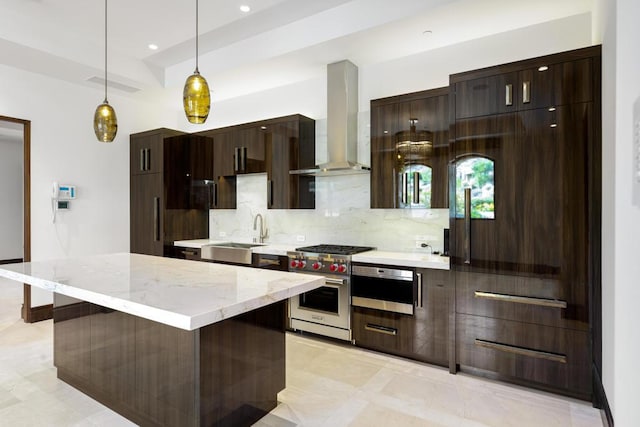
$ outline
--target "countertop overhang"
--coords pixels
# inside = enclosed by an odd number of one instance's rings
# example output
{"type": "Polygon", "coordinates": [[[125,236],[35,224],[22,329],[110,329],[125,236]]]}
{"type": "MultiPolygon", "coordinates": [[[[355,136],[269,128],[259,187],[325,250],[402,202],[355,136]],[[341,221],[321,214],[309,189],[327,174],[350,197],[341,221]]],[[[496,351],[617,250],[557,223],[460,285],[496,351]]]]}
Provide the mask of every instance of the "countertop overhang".
{"type": "Polygon", "coordinates": [[[0,266],[0,276],[71,297],[186,330],[193,330],[288,298],[324,285],[324,277],[320,276],[236,266],[126,253],[112,254],[4,265],[0,266]]]}

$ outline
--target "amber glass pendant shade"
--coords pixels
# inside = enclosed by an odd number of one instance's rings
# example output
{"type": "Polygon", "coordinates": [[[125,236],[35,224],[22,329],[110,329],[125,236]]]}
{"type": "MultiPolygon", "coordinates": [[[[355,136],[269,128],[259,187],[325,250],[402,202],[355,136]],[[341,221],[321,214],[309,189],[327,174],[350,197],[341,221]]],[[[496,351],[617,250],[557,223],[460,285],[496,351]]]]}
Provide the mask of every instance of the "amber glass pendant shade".
{"type": "Polygon", "coordinates": [[[117,133],[117,119],[115,111],[111,105],[109,105],[107,98],[107,0],[105,0],[105,61],[104,88],[105,94],[103,103],[97,107],[94,114],[93,125],[95,135],[99,142],[109,143],[113,141],[117,133]]]}
{"type": "Polygon", "coordinates": [[[109,104],[105,98],[105,101],[97,107],[94,116],[93,125],[95,134],[99,142],[112,142],[117,134],[117,119],[115,111],[109,104]]]}
{"type": "Polygon", "coordinates": [[[210,93],[208,84],[205,78],[196,69],[194,73],[187,78],[183,91],[183,104],[185,113],[189,122],[196,124],[201,124],[205,122],[209,114],[210,108],[210,93]]]}

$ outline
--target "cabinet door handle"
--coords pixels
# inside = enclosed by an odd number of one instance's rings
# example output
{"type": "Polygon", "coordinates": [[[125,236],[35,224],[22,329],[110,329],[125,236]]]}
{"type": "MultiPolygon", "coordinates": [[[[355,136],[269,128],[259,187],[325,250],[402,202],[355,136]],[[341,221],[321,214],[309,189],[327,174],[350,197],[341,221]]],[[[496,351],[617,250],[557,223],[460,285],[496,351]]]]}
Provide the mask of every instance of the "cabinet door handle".
{"type": "Polygon", "coordinates": [[[213,188],[213,206],[216,207],[218,206],[218,191],[217,187],[218,185],[215,181],[212,186],[213,188]]]}
{"type": "Polygon", "coordinates": [[[147,162],[147,171],[150,171],[151,169],[151,149],[149,148],[147,148],[147,154],[146,158],[147,162]]]}
{"type": "Polygon", "coordinates": [[[393,208],[397,208],[397,182],[396,170],[394,166],[392,174],[393,194],[393,208]]]}
{"type": "Polygon", "coordinates": [[[506,84],[505,87],[505,105],[508,106],[512,106],[513,104],[513,85],[511,84],[506,84]]]}
{"type": "Polygon", "coordinates": [[[464,224],[465,232],[464,247],[465,257],[464,264],[471,264],[471,188],[465,188],[464,193],[464,207],[465,211],[464,224]]]}
{"type": "Polygon", "coordinates": [[[241,158],[241,170],[244,172],[248,171],[247,170],[247,147],[242,147],[240,148],[241,158]]]}
{"type": "Polygon", "coordinates": [[[421,308],[423,307],[423,303],[422,282],[422,273],[417,273],[417,298],[416,307],[421,308]]]}
{"type": "Polygon", "coordinates": [[[419,204],[420,202],[420,189],[419,185],[420,181],[420,173],[418,172],[414,172],[413,175],[413,203],[415,204],[419,204]]]}
{"type": "Polygon", "coordinates": [[[267,184],[267,199],[268,207],[272,207],[273,205],[273,182],[272,180],[268,180],[267,184]]]}
{"type": "Polygon", "coordinates": [[[397,329],[389,327],[367,323],[365,326],[365,330],[384,334],[389,335],[396,336],[397,334],[397,329]]]}
{"type": "Polygon", "coordinates": [[[403,204],[407,204],[408,192],[408,173],[403,173],[402,176],[401,200],[403,204]]]}
{"type": "Polygon", "coordinates": [[[563,363],[567,363],[567,359],[566,355],[548,352],[526,348],[479,339],[475,339],[475,345],[481,347],[492,349],[508,353],[520,355],[563,363]]]}
{"type": "Polygon", "coordinates": [[[159,197],[154,197],[153,202],[154,234],[154,241],[159,241],[160,237],[160,218],[159,220],[160,201],[159,197]]]}
{"type": "Polygon", "coordinates": [[[140,149],[140,153],[139,160],[140,158],[140,163],[139,168],[140,166],[140,171],[145,171],[146,161],[145,162],[146,156],[146,149],[140,149]]]}
{"type": "Polygon", "coordinates": [[[234,172],[239,172],[240,167],[239,148],[240,147],[235,147],[234,150],[234,172]]]}
{"type": "Polygon", "coordinates": [[[481,291],[475,291],[474,295],[476,298],[480,298],[501,301],[548,307],[561,308],[567,308],[567,302],[562,300],[558,300],[543,298],[531,297],[496,293],[481,291]]]}
{"type": "Polygon", "coordinates": [[[530,81],[523,81],[522,87],[523,99],[523,103],[530,103],[530,81]]]}

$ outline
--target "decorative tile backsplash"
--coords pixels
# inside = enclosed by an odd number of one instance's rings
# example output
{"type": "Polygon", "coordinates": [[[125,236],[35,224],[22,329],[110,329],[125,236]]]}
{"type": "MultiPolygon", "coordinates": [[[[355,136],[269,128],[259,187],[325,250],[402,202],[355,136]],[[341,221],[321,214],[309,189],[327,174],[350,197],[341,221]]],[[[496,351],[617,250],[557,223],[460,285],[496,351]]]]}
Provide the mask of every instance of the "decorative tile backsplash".
{"type": "Polygon", "coordinates": [[[243,241],[249,241],[259,233],[253,230],[253,221],[256,214],[262,214],[269,232],[266,242],[302,246],[324,243],[374,246],[381,250],[414,252],[428,252],[430,249],[416,249],[416,240],[425,240],[436,251],[443,251],[443,229],[449,227],[449,209],[370,209],[370,174],[323,177],[316,177],[316,208],[312,210],[267,210],[267,174],[237,176],[237,210],[210,210],[210,238],[243,241]],[[304,236],[304,242],[298,240],[298,236],[304,236]]]}

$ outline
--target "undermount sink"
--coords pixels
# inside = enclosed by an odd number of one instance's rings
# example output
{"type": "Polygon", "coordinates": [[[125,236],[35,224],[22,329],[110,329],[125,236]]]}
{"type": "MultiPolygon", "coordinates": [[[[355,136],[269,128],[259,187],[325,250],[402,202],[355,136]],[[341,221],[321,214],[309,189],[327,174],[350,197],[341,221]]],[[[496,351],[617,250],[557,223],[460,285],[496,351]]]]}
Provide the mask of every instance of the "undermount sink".
{"type": "Polygon", "coordinates": [[[265,245],[258,243],[249,243],[223,242],[225,243],[220,243],[203,246],[201,250],[201,258],[214,261],[251,265],[252,263],[252,248],[265,245]]]}

